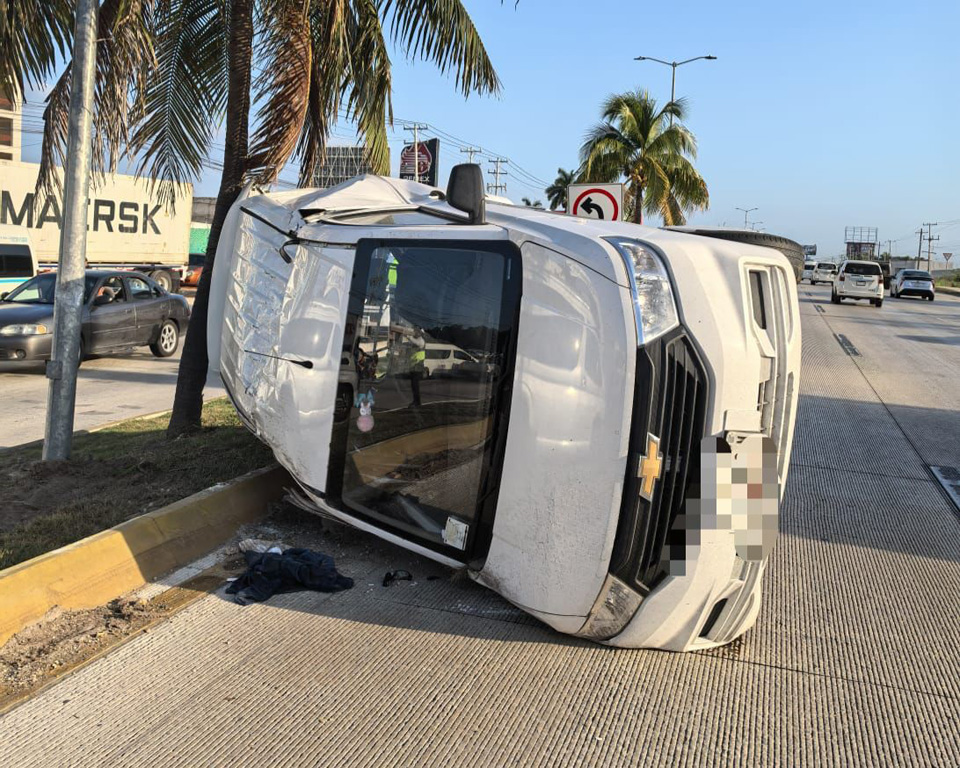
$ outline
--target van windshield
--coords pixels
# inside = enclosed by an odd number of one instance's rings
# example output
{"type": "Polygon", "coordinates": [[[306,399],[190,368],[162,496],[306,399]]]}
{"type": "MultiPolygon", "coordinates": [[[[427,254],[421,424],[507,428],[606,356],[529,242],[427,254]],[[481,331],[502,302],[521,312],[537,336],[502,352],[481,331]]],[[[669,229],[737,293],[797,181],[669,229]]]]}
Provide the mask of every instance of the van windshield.
{"type": "Polygon", "coordinates": [[[392,246],[379,241],[359,246],[347,316],[353,335],[344,339],[344,355],[351,353],[357,369],[340,373],[341,387],[357,392],[348,418],[334,435],[334,454],[340,444],[340,458],[332,462],[326,490],[346,511],[457,558],[473,550],[483,516],[493,514],[499,473],[490,467],[506,421],[504,384],[519,297],[519,269],[510,246],[503,244],[400,243],[392,246]]]}

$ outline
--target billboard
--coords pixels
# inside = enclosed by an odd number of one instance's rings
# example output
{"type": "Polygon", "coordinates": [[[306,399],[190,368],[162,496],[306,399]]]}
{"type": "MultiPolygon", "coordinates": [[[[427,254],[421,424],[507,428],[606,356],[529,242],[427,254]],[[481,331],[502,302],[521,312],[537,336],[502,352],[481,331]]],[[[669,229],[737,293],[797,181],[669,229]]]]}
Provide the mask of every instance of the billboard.
{"type": "Polygon", "coordinates": [[[323,161],[314,174],[313,185],[319,188],[327,188],[335,186],[361,174],[372,173],[372,168],[369,162],[366,148],[362,146],[351,146],[331,145],[325,147],[323,161]]]}
{"type": "Polygon", "coordinates": [[[876,243],[864,242],[846,242],[846,258],[856,260],[875,260],[875,255],[876,243]]]}
{"type": "Polygon", "coordinates": [[[418,142],[416,151],[413,144],[405,144],[401,152],[399,175],[401,179],[415,180],[414,166],[415,160],[418,167],[416,177],[422,183],[432,186],[438,186],[439,164],[439,140],[435,138],[427,141],[418,142]]]}
{"type": "Polygon", "coordinates": [[[804,256],[817,256],[817,247],[815,243],[811,245],[802,245],[804,256]]]}

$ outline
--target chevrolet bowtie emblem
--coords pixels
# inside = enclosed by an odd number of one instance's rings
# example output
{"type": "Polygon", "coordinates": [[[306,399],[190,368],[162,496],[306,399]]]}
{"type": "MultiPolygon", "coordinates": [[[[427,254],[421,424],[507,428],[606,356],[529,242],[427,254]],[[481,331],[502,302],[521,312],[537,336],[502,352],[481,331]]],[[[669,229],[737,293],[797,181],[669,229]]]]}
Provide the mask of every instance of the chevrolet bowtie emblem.
{"type": "Polygon", "coordinates": [[[640,496],[648,500],[652,500],[655,484],[661,475],[663,455],[659,452],[660,439],[648,433],[646,454],[640,458],[637,477],[641,479],[640,496]]]}

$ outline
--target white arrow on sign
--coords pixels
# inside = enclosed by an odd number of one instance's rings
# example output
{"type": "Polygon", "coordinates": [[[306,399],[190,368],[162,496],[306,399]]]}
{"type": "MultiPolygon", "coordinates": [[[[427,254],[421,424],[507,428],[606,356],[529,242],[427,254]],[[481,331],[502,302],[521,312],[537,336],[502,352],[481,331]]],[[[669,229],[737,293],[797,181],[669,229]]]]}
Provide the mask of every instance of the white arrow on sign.
{"type": "Polygon", "coordinates": [[[621,220],[622,210],[623,184],[571,184],[568,188],[568,198],[567,211],[571,214],[578,217],[608,221],[616,221],[621,220]]]}

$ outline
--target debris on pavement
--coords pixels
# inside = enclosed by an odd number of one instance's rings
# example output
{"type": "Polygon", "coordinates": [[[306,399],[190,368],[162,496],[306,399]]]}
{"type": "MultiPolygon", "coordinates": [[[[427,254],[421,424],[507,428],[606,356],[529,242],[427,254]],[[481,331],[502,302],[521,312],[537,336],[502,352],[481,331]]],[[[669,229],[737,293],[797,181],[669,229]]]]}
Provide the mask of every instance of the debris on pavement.
{"type": "Polygon", "coordinates": [[[351,588],[354,584],[353,579],[343,576],[336,570],[333,558],[325,554],[302,548],[289,548],[280,553],[271,551],[263,552],[248,550],[243,553],[247,564],[247,571],[227,587],[226,594],[235,595],[235,600],[242,605],[265,601],[275,594],[306,589],[325,592],[333,592],[351,588]]]}
{"type": "Polygon", "coordinates": [[[412,581],[412,576],[409,571],[399,569],[401,570],[388,571],[385,575],[382,582],[382,586],[386,587],[390,586],[393,582],[402,580],[407,581],[412,581]]]}
{"type": "Polygon", "coordinates": [[[283,551],[283,546],[281,542],[254,538],[248,538],[243,540],[237,545],[241,553],[249,552],[262,553],[271,552],[279,554],[283,551]]]}

